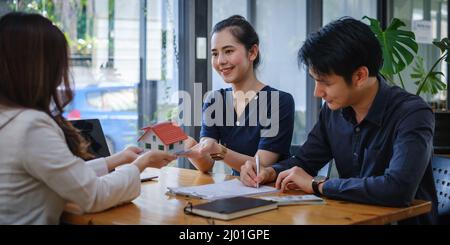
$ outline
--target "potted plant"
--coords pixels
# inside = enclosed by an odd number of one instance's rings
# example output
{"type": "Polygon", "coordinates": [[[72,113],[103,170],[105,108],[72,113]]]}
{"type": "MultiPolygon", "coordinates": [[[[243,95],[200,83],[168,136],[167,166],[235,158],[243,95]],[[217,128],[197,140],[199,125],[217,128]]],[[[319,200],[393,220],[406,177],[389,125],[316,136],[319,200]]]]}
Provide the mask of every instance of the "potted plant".
{"type": "MultiPolygon", "coordinates": [[[[441,53],[439,57],[433,64],[429,70],[425,69],[423,58],[417,54],[419,47],[415,39],[414,33],[410,31],[399,29],[406,26],[401,20],[394,18],[388,27],[383,31],[378,20],[364,16],[363,19],[368,19],[370,23],[369,26],[376,36],[382,48],[383,56],[383,66],[380,72],[391,85],[397,85],[405,89],[405,83],[401,72],[409,66],[413,64],[410,79],[416,86],[415,94],[420,95],[426,93],[434,95],[446,89],[447,84],[441,80],[445,78],[443,73],[435,70],[442,61],[449,63],[450,59],[449,55],[450,45],[450,40],[446,37],[439,41],[432,42],[439,49],[441,53]]],[[[447,109],[443,111],[437,110],[434,111],[436,122],[434,141],[435,153],[441,153],[450,154],[450,113],[447,109]]]]}

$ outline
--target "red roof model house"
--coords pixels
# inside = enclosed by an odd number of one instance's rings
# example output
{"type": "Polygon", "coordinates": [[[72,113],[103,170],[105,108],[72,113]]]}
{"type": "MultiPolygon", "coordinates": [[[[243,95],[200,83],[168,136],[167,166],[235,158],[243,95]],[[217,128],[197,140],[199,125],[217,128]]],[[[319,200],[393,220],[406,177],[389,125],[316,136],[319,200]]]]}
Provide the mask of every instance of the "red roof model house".
{"type": "Polygon", "coordinates": [[[184,142],[188,137],[179,126],[168,121],[169,122],[163,122],[150,126],[140,129],[145,131],[143,135],[138,139],[138,142],[143,142],[145,145],[145,149],[150,150],[150,149],[163,151],[174,152],[179,151],[184,149],[184,142]]]}

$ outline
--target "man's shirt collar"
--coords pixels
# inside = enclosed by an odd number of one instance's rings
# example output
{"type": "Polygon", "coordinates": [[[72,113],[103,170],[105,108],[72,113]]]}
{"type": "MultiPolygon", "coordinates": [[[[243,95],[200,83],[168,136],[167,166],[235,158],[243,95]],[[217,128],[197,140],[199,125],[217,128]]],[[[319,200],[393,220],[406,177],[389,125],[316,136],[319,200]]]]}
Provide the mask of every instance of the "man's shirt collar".
{"type": "MultiPolygon", "coordinates": [[[[377,93],[371,106],[368,113],[364,119],[380,127],[384,116],[388,100],[389,89],[389,85],[387,85],[385,80],[382,76],[377,76],[378,81],[379,85],[377,93]]],[[[348,121],[356,124],[355,115],[353,108],[349,106],[341,110],[343,117],[348,121]]]]}

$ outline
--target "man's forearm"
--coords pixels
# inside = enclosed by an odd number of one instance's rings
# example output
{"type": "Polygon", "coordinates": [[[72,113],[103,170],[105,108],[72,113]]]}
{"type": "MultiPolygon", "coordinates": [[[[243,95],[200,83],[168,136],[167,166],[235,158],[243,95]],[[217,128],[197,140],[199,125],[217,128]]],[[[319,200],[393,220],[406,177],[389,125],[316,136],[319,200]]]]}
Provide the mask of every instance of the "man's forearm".
{"type": "Polygon", "coordinates": [[[272,167],[274,169],[275,173],[275,175],[277,175],[281,172],[285,170],[289,169],[295,166],[298,166],[299,162],[295,157],[291,157],[291,158],[286,159],[280,162],[276,163],[273,164],[272,167]]]}

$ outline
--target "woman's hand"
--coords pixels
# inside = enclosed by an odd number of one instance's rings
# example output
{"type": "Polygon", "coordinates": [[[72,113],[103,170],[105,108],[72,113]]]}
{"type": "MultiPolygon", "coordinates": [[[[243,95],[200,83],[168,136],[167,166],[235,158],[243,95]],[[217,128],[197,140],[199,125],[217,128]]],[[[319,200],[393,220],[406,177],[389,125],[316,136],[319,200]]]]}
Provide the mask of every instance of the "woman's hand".
{"type": "Polygon", "coordinates": [[[186,152],[186,153],[181,154],[177,154],[177,156],[182,157],[187,157],[192,164],[200,171],[205,173],[211,169],[214,163],[215,162],[211,159],[210,154],[204,153],[201,152],[203,143],[206,139],[202,138],[200,143],[197,143],[197,141],[191,137],[187,137],[189,138],[184,141],[184,145],[186,152]]]}
{"type": "Polygon", "coordinates": [[[187,153],[181,154],[178,156],[189,157],[187,158],[197,159],[202,157],[201,152],[200,154],[199,148],[200,146],[196,140],[189,136],[188,135],[188,140],[187,138],[184,142],[184,149],[185,151],[186,149],[187,153]]]}
{"type": "Polygon", "coordinates": [[[254,160],[247,160],[244,165],[241,166],[240,177],[241,182],[246,186],[257,187],[257,184],[261,184],[268,183],[274,181],[276,177],[276,173],[272,167],[266,167],[260,166],[260,171],[258,175],[256,173],[256,164],[254,160]]]}
{"type": "Polygon", "coordinates": [[[145,168],[150,167],[157,168],[161,168],[165,166],[169,163],[177,158],[175,155],[167,152],[156,150],[151,150],[138,157],[133,163],[134,164],[139,168],[140,172],[142,172],[145,168]]]}
{"type": "Polygon", "coordinates": [[[197,143],[196,142],[196,141],[192,139],[188,139],[188,144],[184,143],[187,145],[192,147],[188,148],[191,152],[182,155],[192,159],[200,159],[202,158],[209,159],[210,154],[221,152],[221,148],[219,144],[218,144],[216,140],[208,138],[204,138],[198,143],[194,145],[193,142],[197,143]]]}
{"type": "Polygon", "coordinates": [[[204,138],[206,139],[201,140],[199,150],[201,154],[206,154],[208,155],[221,152],[222,151],[221,147],[217,142],[215,139],[208,138],[204,138]]]}
{"type": "Polygon", "coordinates": [[[123,150],[111,156],[105,158],[108,167],[108,171],[110,171],[121,165],[130,163],[136,160],[139,156],[139,154],[143,152],[143,149],[135,146],[129,146],[123,150]]]}

